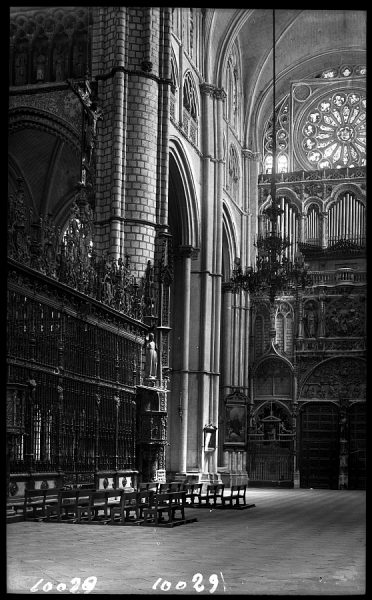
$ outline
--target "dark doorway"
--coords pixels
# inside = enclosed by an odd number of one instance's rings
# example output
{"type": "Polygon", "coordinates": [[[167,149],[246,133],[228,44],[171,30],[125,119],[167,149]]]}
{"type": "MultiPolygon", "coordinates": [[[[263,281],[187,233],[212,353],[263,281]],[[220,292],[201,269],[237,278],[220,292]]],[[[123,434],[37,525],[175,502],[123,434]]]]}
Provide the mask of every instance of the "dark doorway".
{"type": "Polygon", "coordinates": [[[366,402],[356,402],[349,407],[349,450],[348,473],[348,489],[366,489],[366,402]]]}
{"type": "Polygon", "coordinates": [[[339,419],[339,409],[333,404],[328,402],[323,404],[313,403],[306,404],[301,411],[300,422],[300,487],[305,488],[315,488],[338,489],[339,461],[339,433],[338,429],[339,419]]]}

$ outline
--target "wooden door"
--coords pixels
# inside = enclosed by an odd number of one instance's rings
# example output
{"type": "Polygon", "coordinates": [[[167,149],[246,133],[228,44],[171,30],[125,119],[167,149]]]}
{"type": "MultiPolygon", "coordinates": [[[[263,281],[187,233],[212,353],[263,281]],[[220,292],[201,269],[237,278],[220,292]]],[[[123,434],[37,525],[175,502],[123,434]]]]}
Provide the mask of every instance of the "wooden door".
{"type": "Polygon", "coordinates": [[[348,471],[348,489],[366,489],[366,402],[356,402],[349,407],[349,448],[348,471]]]}
{"type": "Polygon", "coordinates": [[[300,486],[304,488],[315,488],[338,489],[339,461],[339,410],[333,403],[307,403],[300,412],[300,450],[299,454],[300,464],[300,486]]]}

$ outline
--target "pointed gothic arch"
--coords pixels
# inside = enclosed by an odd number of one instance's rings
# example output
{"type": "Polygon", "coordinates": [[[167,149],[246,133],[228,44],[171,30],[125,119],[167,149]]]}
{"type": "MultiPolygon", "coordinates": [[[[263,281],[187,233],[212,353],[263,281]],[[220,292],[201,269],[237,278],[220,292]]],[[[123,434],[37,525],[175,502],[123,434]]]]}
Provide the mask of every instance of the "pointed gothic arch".
{"type": "Polygon", "coordinates": [[[200,217],[194,181],[192,174],[192,170],[185,151],[180,140],[171,137],[169,149],[170,154],[169,169],[169,220],[172,221],[175,234],[179,245],[198,248],[200,244],[200,217]]]}

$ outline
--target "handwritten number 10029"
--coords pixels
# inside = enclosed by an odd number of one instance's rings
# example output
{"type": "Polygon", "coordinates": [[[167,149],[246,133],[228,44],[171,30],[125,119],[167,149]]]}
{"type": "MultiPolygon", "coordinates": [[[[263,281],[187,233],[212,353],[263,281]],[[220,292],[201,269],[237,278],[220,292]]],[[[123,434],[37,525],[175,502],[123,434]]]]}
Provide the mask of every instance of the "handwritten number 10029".
{"type": "MultiPolygon", "coordinates": [[[[193,588],[198,592],[204,591],[205,587],[202,583],[203,579],[203,575],[200,573],[195,573],[192,579],[193,584],[193,588]]],[[[166,580],[162,580],[162,578],[158,578],[152,587],[154,590],[158,588],[163,591],[168,591],[172,588],[172,583],[166,580]]],[[[212,574],[209,578],[209,583],[211,584],[211,588],[209,590],[210,593],[214,593],[218,586],[219,582],[218,576],[216,574],[212,574]]],[[[187,582],[179,580],[175,587],[176,590],[184,590],[187,586],[187,582]]]]}

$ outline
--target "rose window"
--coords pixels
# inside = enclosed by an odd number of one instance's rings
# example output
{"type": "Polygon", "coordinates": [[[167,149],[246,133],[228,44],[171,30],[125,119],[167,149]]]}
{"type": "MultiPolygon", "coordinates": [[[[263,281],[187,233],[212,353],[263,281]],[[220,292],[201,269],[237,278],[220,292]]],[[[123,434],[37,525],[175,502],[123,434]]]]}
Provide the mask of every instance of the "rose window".
{"type": "Polygon", "coordinates": [[[338,91],[322,99],[308,111],[302,130],[303,137],[302,148],[310,164],[317,169],[351,167],[366,165],[366,98],[362,93],[338,91]]]}

